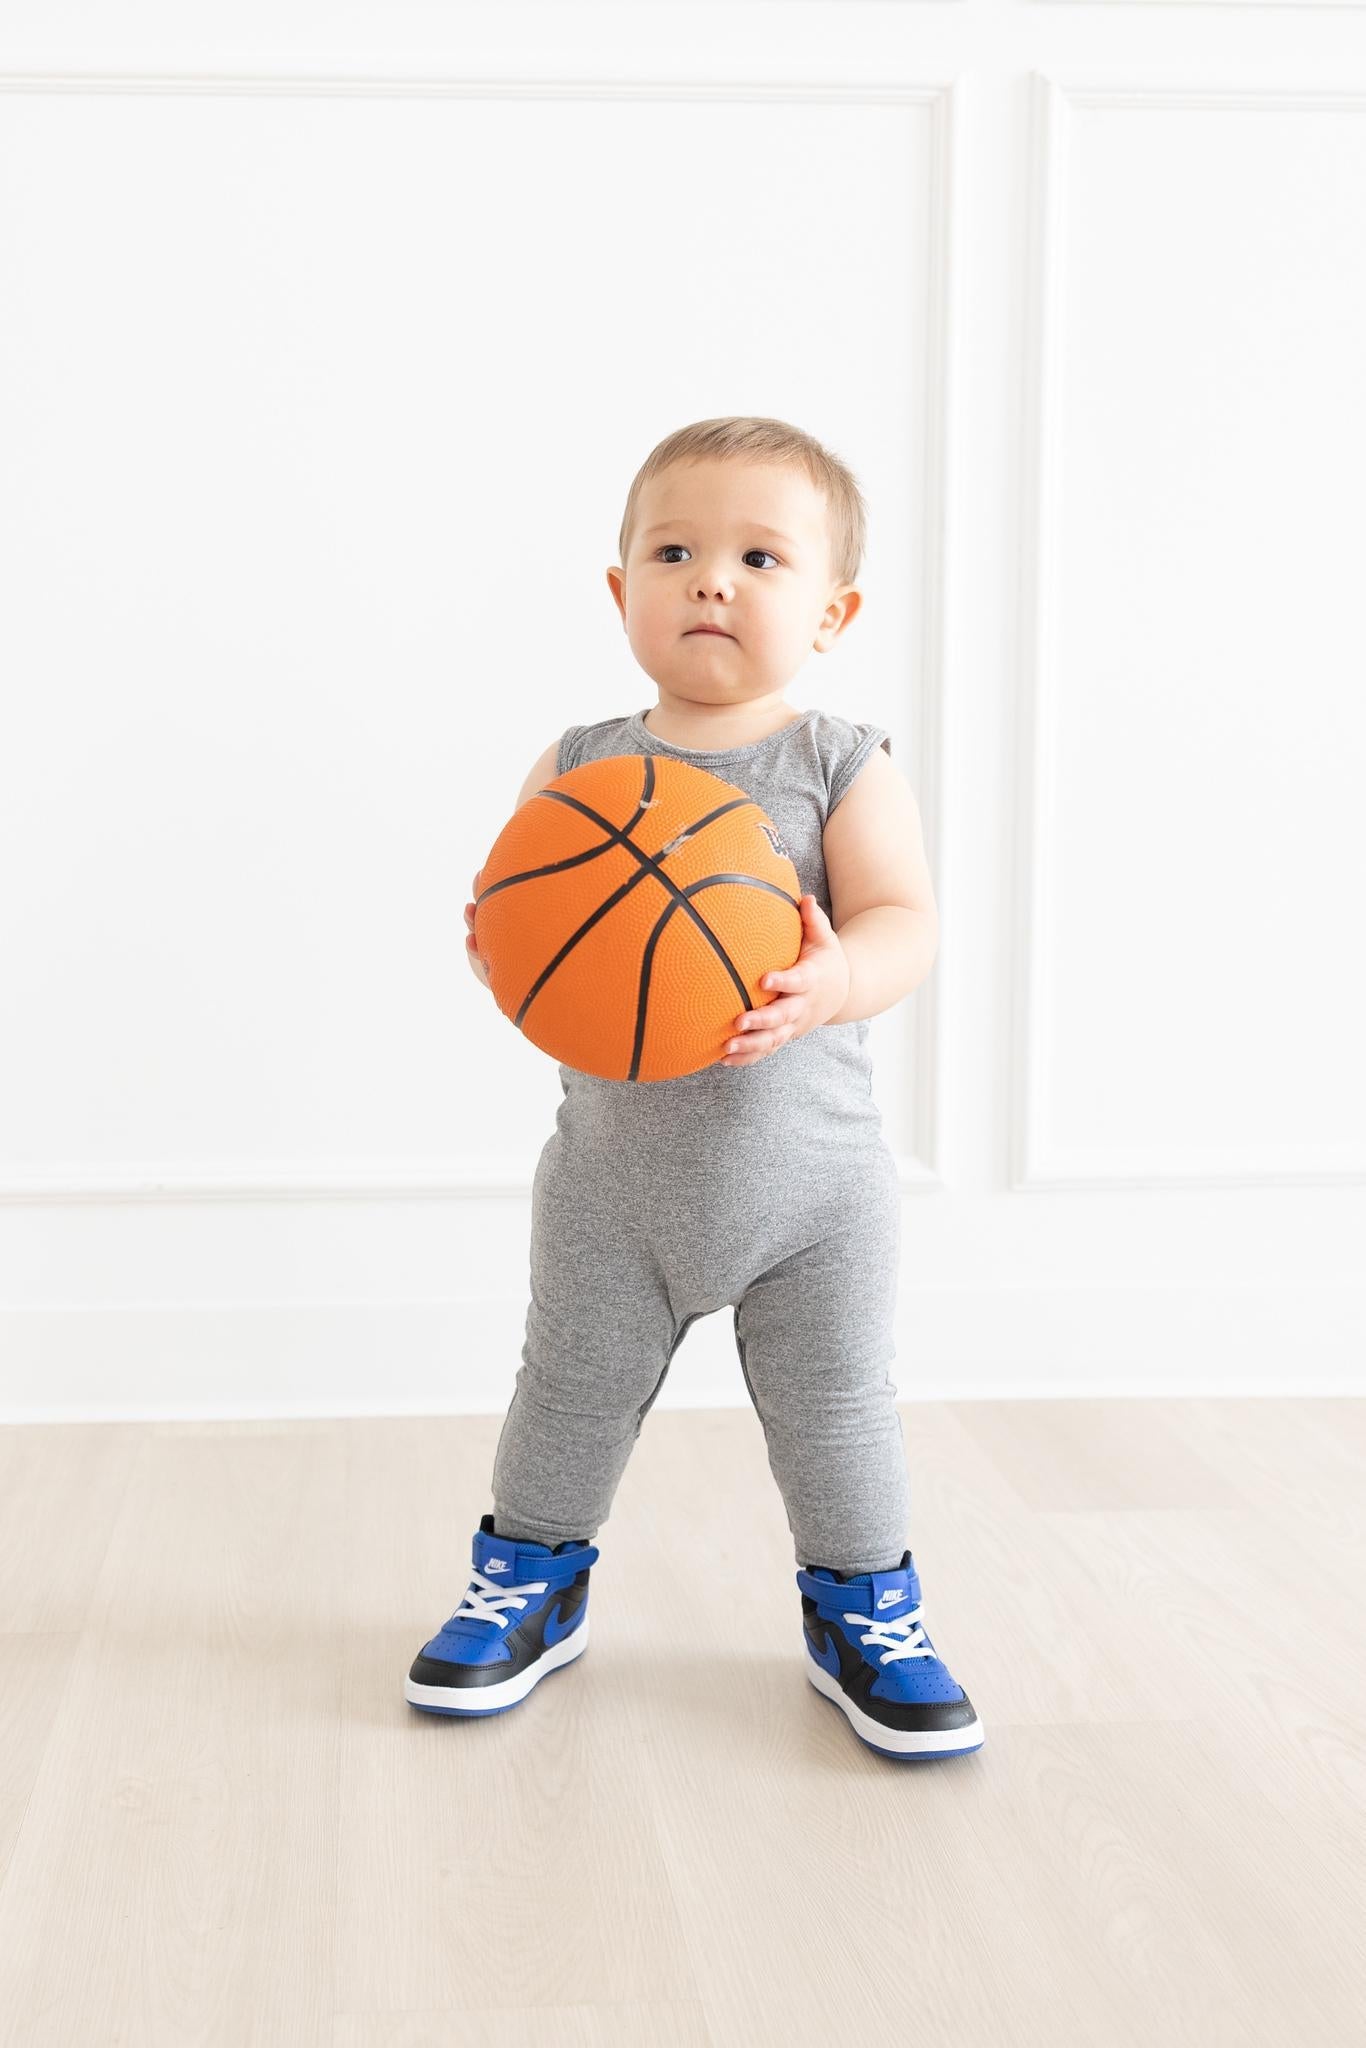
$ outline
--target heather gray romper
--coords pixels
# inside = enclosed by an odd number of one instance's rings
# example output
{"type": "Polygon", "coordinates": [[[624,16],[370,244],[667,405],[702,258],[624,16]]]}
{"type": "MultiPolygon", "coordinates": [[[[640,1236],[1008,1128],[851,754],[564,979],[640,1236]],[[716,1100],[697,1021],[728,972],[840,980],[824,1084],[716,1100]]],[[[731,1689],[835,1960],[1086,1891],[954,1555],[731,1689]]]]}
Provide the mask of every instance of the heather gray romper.
{"type": "MultiPolygon", "coordinates": [[[[530,1254],[531,1297],[515,1392],[496,1449],[493,1476],[495,1529],[510,1539],[548,1543],[597,1536],[643,1422],[687,1328],[700,1317],[733,1303],[738,1353],[794,1539],[796,1563],[851,1572],[896,1569],[908,1544],[909,1482],[891,1365],[900,1239],[900,1186],[872,1091],[867,1019],[819,1027],[753,1062],[650,1083],[608,1080],[560,1065],[563,1099],[534,1176],[530,1254]]],[[[759,742],[713,753],[672,745],[646,729],[640,712],[565,731],[556,772],[611,755],[652,753],[685,759],[748,792],[778,828],[801,884],[831,914],[821,837],[825,820],[887,731],[813,709],[759,742]]],[[[698,1510],[724,1509],[699,1473],[698,1510]]]]}

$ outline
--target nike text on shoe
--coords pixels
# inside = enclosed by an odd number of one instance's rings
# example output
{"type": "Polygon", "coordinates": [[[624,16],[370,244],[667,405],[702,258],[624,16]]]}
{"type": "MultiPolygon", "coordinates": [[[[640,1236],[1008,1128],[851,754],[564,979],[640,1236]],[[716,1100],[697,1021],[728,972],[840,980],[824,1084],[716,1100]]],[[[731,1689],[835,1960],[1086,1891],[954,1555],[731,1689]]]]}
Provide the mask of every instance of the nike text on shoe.
{"type": "Polygon", "coordinates": [[[903,1761],[960,1754],[982,1747],[985,1732],[971,1702],[937,1655],[921,1624],[921,1589],[909,1550],[897,1570],[841,1576],[826,1568],[799,1569],[796,1576],[802,1597],[807,1676],[819,1692],[841,1709],[862,1742],[884,1755],[903,1761]]]}
{"type": "Polygon", "coordinates": [[[483,1716],[498,1713],[522,1701],[542,1677],[578,1658],[588,1646],[588,1574],[601,1553],[585,1540],[572,1540],[556,1546],[511,1541],[493,1534],[494,1516],[487,1513],[473,1539],[473,1574],[460,1605],[416,1657],[404,1685],[405,1700],[421,1710],[448,1715],[483,1716]]]}

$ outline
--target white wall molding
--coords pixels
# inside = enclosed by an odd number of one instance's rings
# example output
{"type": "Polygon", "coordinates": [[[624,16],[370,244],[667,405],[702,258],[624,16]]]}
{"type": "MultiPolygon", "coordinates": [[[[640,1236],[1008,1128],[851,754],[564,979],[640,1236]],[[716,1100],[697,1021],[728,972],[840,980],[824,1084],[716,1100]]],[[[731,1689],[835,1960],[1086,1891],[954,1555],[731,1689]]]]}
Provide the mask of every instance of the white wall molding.
{"type": "MultiPolygon", "coordinates": [[[[954,671],[957,555],[954,546],[956,499],[954,472],[958,449],[956,351],[959,332],[961,85],[939,90],[931,101],[931,189],[928,198],[931,233],[926,306],[922,497],[923,507],[921,586],[924,597],[920,627],[920,695],[916,713],[916,769],[930,870],[939,875],[944,800],[944,726],[947,680],[954,671]]],[[[915,995],[921,1027],[919,1054],[911,1063],[912,1136],[892,1134],[902,1188],[940,1184],[942,1175],[942,978],[932,972],[915,995]]]]}
{"type": "MultiPolygon", "coordinates": [[[[11,1175],[0,1187],[0,1205],[44,1205],[193,1203],[358,1202],[507,1198],[526,1199],[531,1194],[536,1162],[524,1169],[501,1162],[456,1161],[448,1163],[364,1161],[322,1172],[306,1163],[279,1162],[249,1174],[235,1170],[168,1172],[151,1163],[106,1174],[76,1166],[23,1176],[11,1175]]],[[[918,1159],[897,1155],[899,1178],[904,1189],[926,1191],[939,1187],[938,1177],[918,1159]]]]}
{"type": "Polygon", "coordinates": [[[1246,1149],[1237,1156],[1195,1148],[1157,1160],[1117,1150],[1079,1157],[1048,1143],[1049,1079],[1041,1054],[1048,1037],[1044,976],[1037,969],[1051,951],[1050,907],[1041,885],[1044,839],[1053,810],[1051,774],[1058,603],[1056,553],[1058,526],[1060,416],[1065,375],[1066,207],[1071,110],[1366,113],[1366,93],[1117,87],[1070,84],[1036,71],[1030,78],[1028,297],[1023,377],[1018,583],[1019,661],[1013,753],[1014,801],[1012,873],[1009,878],[1011,981],[1011,1188],[1018,1191],[1156,1189],[1191,1186],[1241,1188],[1331,1186],[1366,1182],[1366,1156],[1358,1148],[1246,1149]]]}
{"type": "MultiPolygon", "coordinates": [[[[0,1424],[191,1419],[503,1414],[521,1334],[509,1303],[486,1297],[426,1299],[397,1296],[381,1300],[350,1297],[0,1310],[0,1352],[8,1361],[0,1396],[0,1424]]],[[[1361,1287],[1302,1284],[1233,1289],[1214,1283],[1204,1286],[902,1287],[891,1373],[899,1402],[1027,1398],[1341,1395],[1358,1392],[1366,1297],[1361,1287]]],[[[731,1309],[724,1306],[691,1326],[661,1392],[660,1408],[747,1408],[750,1403],[737,1360],[731,1309]]]]}
{"type": "MultiPolygon", "coordinates": [[[[918,707],[907,698],[907,727],[916,734],[915,753],[931,866],[936,866],[942,798],[942,700],[951,633],[949,512],[951,491],[955,259],[959,87],[951,80],[862,83],[673,81],[644,77],[607,80],[424,78],[188,72],[119,74],[64,72],[0,74],[0,93],[491,99],[525,99],[888,105],[926,111],[929,117],[930,231],[923,345],[925,370],[921,586],[926,596],[919,625],[921,687],[918,707]]],[[[530,1194],[533,1171],[455,1159],[419,1166],[382,1161],[325,1169],[263,1161],[237,1171],[187,1171],[150,1162],[91,1172],[78,1165],[0,1178],[0,1204],[455,1199],[530,1194]]],[[[937,1189],[941,1122],[939,1038],[942,1025],[934,975],[917,995],[920,1024],[918,1053],[910,1059],[914,1138],[888,1130],[904,1190],[937,1189]]]]}
{"type": "Polygon", "coordinates": [[[204,72],[154,74],[60,72],[33,74],[0,72],[0,92],[37,92],[289,97],[415,97],[424,98],[706,101],[916,105],[933,108],[953,91],[953,80],[886,82],[875,84],[804,81],[682,81],[642,77],[605,80],[440,77],[420,78],[272,74],[250,75],[204,72]]]}

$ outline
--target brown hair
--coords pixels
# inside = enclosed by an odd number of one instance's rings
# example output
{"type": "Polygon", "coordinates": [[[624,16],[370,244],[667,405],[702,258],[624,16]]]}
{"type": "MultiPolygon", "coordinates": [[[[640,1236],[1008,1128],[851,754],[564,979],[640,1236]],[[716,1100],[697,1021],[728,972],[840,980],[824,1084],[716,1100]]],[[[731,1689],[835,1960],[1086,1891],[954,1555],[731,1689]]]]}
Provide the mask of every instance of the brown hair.
{"type": "Polygon", "coordinates": [[[675,463],[708,459],[737,459],[801,468],[825,498],[831,572],[840,584],[855,583],[866,544],[866,507],[855,477],[846,464],[803,430],[772,417],[728,416],[695,422],[670,434],[651,451],[630,485],[619,535],[620,563],[625,566],[641,489],[647,481],[675,463]]]}

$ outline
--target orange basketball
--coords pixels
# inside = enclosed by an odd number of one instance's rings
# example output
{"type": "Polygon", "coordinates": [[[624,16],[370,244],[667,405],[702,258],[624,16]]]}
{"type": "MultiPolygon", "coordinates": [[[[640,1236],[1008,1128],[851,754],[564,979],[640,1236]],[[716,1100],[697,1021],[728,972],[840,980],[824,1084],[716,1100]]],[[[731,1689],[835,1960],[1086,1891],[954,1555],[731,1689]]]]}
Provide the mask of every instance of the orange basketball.
{"type": "Polygon", "coordinates": [[[474,941],[499,1008],[543,1051],[576,1070],[615,1080],[649,1081],[685,1076],[722,1059],[737,1016],[774,999],[758,986],[763,975],[795,965],[802,942],[799,877],[772,822],[750,795],[711,773],[670,757],[627,753],[585,763],[550,782],[523,803],[499,834],[480,871],[474,941]]]}

